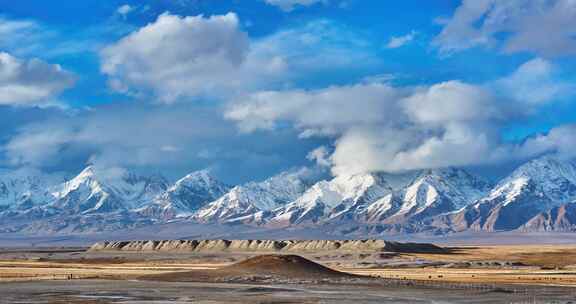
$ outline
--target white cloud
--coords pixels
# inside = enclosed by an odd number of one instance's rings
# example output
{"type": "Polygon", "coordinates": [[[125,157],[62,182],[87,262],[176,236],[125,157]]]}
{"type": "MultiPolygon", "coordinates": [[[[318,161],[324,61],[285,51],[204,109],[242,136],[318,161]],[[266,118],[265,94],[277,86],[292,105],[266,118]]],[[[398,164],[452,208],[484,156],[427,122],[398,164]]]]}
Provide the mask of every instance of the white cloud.
{"type": "Polygon", "coordinates": [[[18,57],[29,58],[33,57],[48,61],[56,57],[59,59],[63,56],[70,55],[77,56],[81,54],[90,54],[91,57],[94,52],[98,52],[104,44],[104,40],[108,40],[110,36],[117,37],[132,29],[132,26],[125,23],[120,23],[111,18],[106,22],[86,28],[68,27],[54,26],[50,24],[45,24],[34,20],[20,19],[11,19],[0,16],[0,50],[11,54],[18,57]]]}
{"type": "Polygon", "coordinates": [[[254,58],[282,58],[291,74],[305,75],[312,72],[342,69],[346,70],[377,66],[381,60],[375,53],[376,48],[371,39],[352,29],[333,21],[322,19],[308,22],[299,27],[284,29],[271,35],[254,41],[250,55],[254,58]]]}
{"type": "Polygon", "coordinates": [[[573,148],[576,144],[576,124],[571,124],[554,128],[546,134],[541,134],[528,139],[521,147],[520,151],[514,151],[514,153],[520,153],[528,156],[550,152],[556,152],[561,157],[569,159],[576,157],[576,152],[573,148]]]}
{"type": "Polygon", "coordinates": [[[59,65],[49,64],[38,59],[24,60],[19,59],[7,53],[0,53],[0,105],[17,105],[21,106],[40,105],[46,105],[54,102],[53,98],[74,84],[75,78],[72,74],[62,69],[59,65]]]}
{"type": "Polygon", "coordinates": [[[464,83],[460,81],[449,81],[433,85],[420,92],[417,92],[405,100],[403,104],[406,113],[415,121],[426,124],[442,124],[450,122],[473,121],[484,121],[496,118],[500,115],[499,110],[494,103],[494,97],[484,88],[477,86],[464,83]]]}
{"type": "Polygon", "coordinates": [[[332,170],[336,175],[350,173],[377,171],[397,172],[406,170],[435,168],[451,166],[462,166],[492,161],[481,157],[487,157],[494,147],[487,135],[482,129],[476,129],[464,124],[449,124],[441,129],[424,129],[417,126],[406,128],[383,128],[376,126],[365,128],[353,128],[346,132],[336,142],[336,149],[332,156],[333,165],[332,170]]]}
{"type": "Polygon", "coordinates": [[[238,17],[232,13],[225,15],[207,17],[181,17],[167,14],[160,15],[157,21],[142,28],[103,50],[101,54],[103,72],[111,77],[113,88],[123,91],[152,91],[165,102],[173,102],[181,97],[193,97],[203,95],[222,95],[234,90],[247,88],[273,79],[274,75],[283,71],[284,63],[281,57],[259,57],[250,52],[250,42],[246,34],[240,30],[238,17]]]}
{"type": "Polygon", "coordinates": [[[386,48],[393,49],[402,47],[408,44],[414,40],[416,36],[416,33],[417,32],[413,31],[403,36],[397,36],[391,37],[387,44],[386,43],[386,48]]]}
{"type": "Polygon", "coordinates": [[[445,25],[442,31],[435,39],[434,44],[444,53],[451,53],[478,46],[499,47],[506,53],[529,52],[548,57],[570,55],[576,55],[576,49],[576,3],[572,0],[529,1],[521,0],[509,0],[505,1],[493,0],[463,0],[462,4],[457,9],[452,17],[446,20],[439,20],[445,25]]]}
{"type": "Polygon", "coordinates": [[[19,166],[26,165],[51,165],[51,161],[56,160],[61,147],[72,140],[74,135],[70,130],[62,129],[53,129],[35,128],[26,131],[26,136],[17,136],[4,146],[3,149],[8,155],[10,164],[19,166]]]}
{"type": "Polygon", "coordinates": [[[225,86],[234,86],[236,72],[245,60],[248,49],[248,36],[239,30],[237,16],[233,14],[205,18],[201,16],[183,18],[165,13],[154,22],[129,35],[113,45],[109,46],[102,51],[102,71],[112,77],[113,81],[127,87],[138,87],[150,88],[168,102],[174,101],[177,97],[198,95],[225,86]]]}
{"type": "Polygon", "coordinates": [[[496,86],[508,93],[514,100],[521,100],[532,105],[537,105],[565,99],[574,95],[574,85],[560,79],[557,67],[550,62],[540,58],[536,58],[523,64],[511,75],[496,82],[496,86]]]}
{"type": "Polygon", "coordinates": [[[125,4],[119,7],[118,8],[116,12],[120,15],[124,17],[125,17],[133,11],[134,11],[134,7],[131,6],[127,4],[125,4]]]}
{"type": "Polygon", "coordinates": [[[249,132],[259,129],[273,129],[277,127],[277,122],[286,121],[292,122],[299,128],[310,134],[314,133],[323,134],[337,134],[352,126],[378,123],[386,119],[392,121],[396,119],[395,115],[399,112],[395,101],[402,96],[402,91],[383,83],[370,83],[351,86],[335,87],[312,91],[297,90],[281,91],[269,91],[253,93],[238,100],[226,113],[226,117],[239,123],[239,127],[245,132],[249,132]]]}
{"type": "MultiPolygon", "coordinates": [[[[305,164],[308,152],[317,145],[318,141],[309,144],[298,140],[294,130],[286,130],[272,133],[240,134],[232,123],[223,119],[220,111],[211,107],[204,107],[187,104],[176,104],[169,107],[158,105],[125,103],[101,106],[86,110],[77,110],[72,114],[57,109],[35,110],[45,112],[46,115],[18,123],[16,127],[8,121],[0,121],[0,125],[5,126],[0,147],[0,167],[19,167],[23,166],[43,169],[76,170],[86,161],[105,168],[118,167],[159,171],[173,174],[176,178],[193,170],[212,167],[227,180],[235,182],[264,178],[289,167],[305,164]]],[[[23,108],[16,110],[29,112],[34,109],[23,108]]]]}
{"type": "Polygon", "coordinates": [[[232,13],[224,16],[201,17],[181,17],[168,14],[161,15],[157,21],[142,28],[103,50],[101,70],[110,77],[110,86],[117,91],[137,95],[144,95],[151,92],[160,97],[162,101],[169,103],[176,101],[182,97],[210,96],[220,98],[270,87],[285,87],[298,77],[308,76],[313,72],[374,66],[378,63],[368,42],[352,31],[344,28],[333,22],[322,20],[308,23],[300,27],[280,31],[271,35],[250,41],[246,34],[240,30],[238,17],[232,13]]]}
{"type": "Polygon", "coordinates": [[[573,128],[561,127],[537,138],[521,143],[505,142],[501,136],[508,123],[518,117],[527,115],[540,105],[519,95],[516,88],[525,85],[525,75],[539,74],[545,67],[544,62],[530,61],[523,65],[514,73],[505,79],[509,87],[502,86],[500,80],[479,85],[465,83],[461,81],[450,81],[419,87],[397,87],[384,83],[365,83],[352,86],[336,86],[313,91],[293,90],[260,92],[251,94],[237,101],[227,112],[226,118],[236,121],[241,130],[248,132],[260,129],[278,129],[292,124],[304,137],[315,136],[334,140],[334,151],[329,156],[327,149],[322,147],[310,153],[309,158],[320,163],[331,162],[333,174],[379,171],[397,172],[405,170],[486,164],[530,157],[546,152],[566,153],[570,148],[563,148],[565,144],[572,143],[576,136],[569,133],[573,128]]]}
{"type": "Polygon", "coordinates": [[[328,2],[327,0],[264,0],[267,4],[276,6],[287,12],[294,10],[297,6],[311,6],[315,4],[321,3],[325,3],[324,4],[328,2]]]}
{"type": "MultiPolygon", "coordinates": [[[[226,117],[238,122],[238,126],[244,131],[277,128],[287,122],[293,124],[303,135],[336,138],[334,152],[330,158],[334,174],[362,172],[376,170],[393,171],[454,165],[466,165],[474,162],[492,146],[492,131],[488,123],[497,117],[497,110],[491,111],[494,101],[482,88],[460,82],[454,81],[439,84],[426,88],[397,88],[384,83],[369,83],[311,91],[291,91],[255,93],[239,101],[227,112],[226,117]]],[[[311,152],[310,157],[324,163],[327,159],[325,149],[311,152]]]]}
{"type": "Polygon", "coordinates": [[[327,147],[323,146],[320,146],[312,151],[307,155],[307,159],[315,162],[318,166],[323,167],[329,167],[333,164],[332,163],[330,159],[330,153],[327,147]]]}
{"type": "Polygon", "coordinates": [[[20,54],[28,53],[37,49],[36,41],[40,40],[44,40],[47,35],[36,22],[28,20],[11,20],[0,17],[0,49],[20,54]]]}
{"type": "Polygon", "coordinates": [[[8,35],[14,35],[19,33],[22,34],[33,31],[38,27],[34,22],[26,20],[15,21],[2,18],[0,18],[0,37],[5,37],[8,35]]]}

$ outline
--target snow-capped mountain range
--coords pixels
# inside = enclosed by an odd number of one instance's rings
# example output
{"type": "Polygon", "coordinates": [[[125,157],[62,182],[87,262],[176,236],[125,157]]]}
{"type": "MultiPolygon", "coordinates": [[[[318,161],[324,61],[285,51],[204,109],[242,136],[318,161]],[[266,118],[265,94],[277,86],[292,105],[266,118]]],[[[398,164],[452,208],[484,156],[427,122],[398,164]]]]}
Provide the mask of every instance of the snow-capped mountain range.
{"type": "Polygon", "coordinates": [[[337,233],[345,234],[352,231],[371,234],[419,232],[447,233],[465,231],[576,231],[576,163],[551,156],[544,156],[525,163],[495,185],[460,168],[433,169],[397,175],[374,173],[343,175],[324,180],[313,170],[304,168],[281,173],[264,181],[230,186],[216,179],[207,171],[194,172],[172,183],[158,175],[144,176],[125,169],[102,169],[90,166],[73,178],[58,182],[36,173],[32,174],[0,172],[0,232],[13,232],[63,234],[122,230],[144,226],[183,222],[249,226],[258,229],[297,228],[316,229],[332,229],[337,233]]]}
{"type": "MultiPolygon", "coordinates": [[[[494,187],[486,197],[474,202],[458,212],[446,216],[439,220],[446,222],[451,229],[457,231],[469,229],[487,231],[513,230],[521,228],[536,217],[553,209],[576,201],[576,163],[572,161],[564,161],[551,156],[544,156],[528,162],[518,168],[494,187]]],[[[537,230],[542,229],[533,225],[530,226],[537,230]]]]}

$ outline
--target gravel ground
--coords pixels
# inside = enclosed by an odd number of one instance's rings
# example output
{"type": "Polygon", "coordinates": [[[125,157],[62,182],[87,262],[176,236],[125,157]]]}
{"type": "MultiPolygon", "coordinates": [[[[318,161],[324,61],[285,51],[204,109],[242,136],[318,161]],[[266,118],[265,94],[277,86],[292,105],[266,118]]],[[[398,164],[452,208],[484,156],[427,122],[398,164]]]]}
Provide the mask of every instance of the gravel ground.
{"type": "Polygon", "coordinates": [[[333,285],[304,286],[300,285],[260,285],[238,284],[153,282],[131,281],[83,280],[79,281],[53,281],[18,283],[0,283],[0,303],[100,303],[156,303],[267,303],[271,304],[290,303],[353,303],[357,304],[378,303],[486,303],[556,303],[561,304],[576,303],[576,291],[572,289],[552,288],[534,290],[537,295],[513,294],[496,291],[446,290],[373,286],[333,285]]]}

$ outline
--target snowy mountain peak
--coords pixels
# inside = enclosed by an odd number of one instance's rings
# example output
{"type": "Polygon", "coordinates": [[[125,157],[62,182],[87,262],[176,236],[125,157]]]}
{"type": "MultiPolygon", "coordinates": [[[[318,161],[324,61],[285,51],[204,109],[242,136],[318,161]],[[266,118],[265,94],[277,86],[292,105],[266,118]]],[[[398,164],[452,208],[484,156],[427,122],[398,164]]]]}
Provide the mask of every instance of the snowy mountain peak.
{"type": "MultiPolygon", "coordinates": [[[[433,229],[460,231],[469,229],[495,231],[517,229],[533,219],[531,226],[553,226],[552,218],[572,221],[572,216],[555,216],[559,211],[576,209],[564,205],[576,201],[576,163],[551,156],[545,156],[526,163],[515,170],[495,187],[477,176],[459,168],[448,168],[409,172],[399,175],[382,173],[342,174],[327,180],[318,181],[320,176],[314,170],[306,169],[286,171],[261,182],[252,182],[231,188],[214,177],[206,170],[190,173],[170,186],[162,176],[141,174],[120,168],[103,168],[88,166],[77,175],[63,183],[61,177],[48,183],[43,178],[28,174],[0,174],[0,230],[13,228],[29,220],[31,229],[37,229],[37,222],[49,228],[73,231],[103,230],[168,222],[172,220],[245,224],[277,228],[290,226],[315,227],[322,225],[351,228],[376,225],[383,231],[425,231],[433,229]]],[[[568,225],[554,225],[563,229],[573,229],[568,225]]]]}
{"type": "Polygon", "coordinates": [[[340,204],[344,203],[350,205],[362,200],[369,202],[381,197],[393,190],[387,183],[385,179],[380,175],[376,173],[367,173],[369,174],[341,175],[329,181],[320,181],[307,190],[296,203],[302,205],[308,205],[320,202],[329,207],[335,207],[340,204]]]}
{"type": "Polygon", "coordinates": [[[425,170],[420,173],[414,181],[422,180],[431,181],[443,181],[451,183],[457,183],[464,184],[472,186],[476,188],[480,188],[486,190],[492,186],[490,183],[483,179],[478,176],[472,174],[466,170],[458,168],[452,167],[448,167],[446,168],[442,168],[425,170]]]}
{"type": "Polygon", "coordinates": [[[167,219],[190,216],[195,212],[203,207],[207,204],[219,198],[229,191],[230,187],[211,176],[207,170],[201,170],[189,174],[178,181],[166,191],[154,199],[153,203],[139,210],[140,213],[156,218],[167,219]]]}
{"type": "Polygon", "coordinates": [[[75,177],[80,178],[88,178],[95,177],[96,173],[96,168],[94,165],[90,165],[86,167],[75,177]]]}
{"type": "Polygon", "coordinates": [[[552,155],[546,155],[530,161],[519,167],[506,178],[500,182],[489,197],[505,196],[509,202],[516,196],[520,194],[525,187],[529,183],[534,185],[535,189],[549,197],[553,202],[560,203],[567,203],[576,200],[576,165],[574,161],[564,160],[552,155]]]}
{"type": "Polygon", "coordinates": [[[48,200],[50,195],[47,191],[50,182],[58,180],[60,179],[56,176],[48,176],[34,170],[22,170],[12,171],[2,170],[0,173],[0,209],[5,210],[11,208],[23,209],[32,207],[36,205],[41,204],[48,200]]]}
{"type": "Polygon", "coordinates": [[[145,176],[120,168],[98,168],[94,166],[88,166],[75,177],[70,180],[52,188],[51,193],[56,201],[50,206],[63,212],[92,213],[123,211],[129,210],[147,203],[167,188],[166,180],[160,176],[145,176]]]}
{"type": "MultiPolygon", "coordinates": [[[[384,175],[377,173],[370,173],[366,174],[346,175],[339,176],[330,181],[326,188],[339,194],[341,201],[347,201],[351,203],[356,203],[360,200],[364,200],[367,203],[371,202],[391,192],[392,190],[385,178],[384,175]]],[[[333,201],[330,205],[334,205],[333,201]]]]}
{"type": "Polygon", "coordinates": [[[392,188],[387,183],[383,175],[376,173],[369,173],[367,174],[341,175],[336,177],[329,181],[321,181],[315,184],[311,187],[301,196],[290,204],[281,207],[273,211],[274,216],[270,221],[276,224],[288,225],[306,223],[313,223],[330,218],[336,218],[353,211],[364,207],[387,194],[392,192],[392,188]]]}
{"type": "Polygon", "coordinates": [[[516,169],[505,182],[510,179],[521,177],[526,177],[541,182],[545,182],[549,180],[555,180],[562,178],[567,180],[576,185],[576,164],[570,160],[563,160],[552,155],[546,155],[530,161],[516,169]]]}
{"type": "Polygon", "coordinates": [[[309,186],[315,175],[310,169],[303,168],[303,169],[284,172],[270,178],[262,182],[251,182],[241,186],[237,186],[232,189],[226,194],[208,205],[197,213],[196,218],[202,221],[225,221],[255,213],[261,211],[269,211],[279,207],[297,199],[309,186]]]}
{"type": "Polygon", "coordinates": [[[472,206],[463,210],[457,216],[460,227],[472,227],[472,229],[493,231],[518,229],[537,214],[576,200],[576,167],[574,162],[563,160],[551,155],[546,155],[523,164],[504,179],[485,197],[472,206]]]}
{"type": "Polygon", "coordinates": [[[454,211],[467,206],[487,194],[490,190],[492,185],[478,177],[471,174],[463,169],[451,168],[439,169],[425,170],[408,186],[400,193],[402,205],[396,215],[439,214],[454,211]]]}
{"type": "Polygon", "coordinates": [[[205,169],[206,170],[201,170],[193,172],[187,175],[178,181],[177,180],[177,184],[197,184],[201,183],[206,185],[216,183],[220,183],[216,178],[211,175],[210,171],[205,169]]]}

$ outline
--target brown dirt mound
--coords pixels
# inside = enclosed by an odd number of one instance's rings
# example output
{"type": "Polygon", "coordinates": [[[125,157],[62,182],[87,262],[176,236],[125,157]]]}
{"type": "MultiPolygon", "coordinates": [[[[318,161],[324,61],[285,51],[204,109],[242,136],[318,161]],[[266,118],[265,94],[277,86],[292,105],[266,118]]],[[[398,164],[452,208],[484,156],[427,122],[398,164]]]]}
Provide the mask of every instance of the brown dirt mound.
{"type": "Polygon", "coordinates": [[[184,282],[189,281],[233,281],[237,282],[246,281],[256,281],[291,280],[298,281],[321,280],[325,279],[336,280],[359,277],[358,276],[334,270],[299,256],[295,255],[264,255],[251,258],[235,264],[214,270],[170,273],[140,277],[145,280],[176,281],[184,282]]]}
{"type": "Polygon", "coordinates": [[[328,278],[342,276],[350,276],[348,274],[334,270],[319,264],[297,255],[261,255],[246,260],[217,270],[216,272],[233,274],[254,275],[268,275],[272,276],[314,278],[324,277],[328,278]]]}

